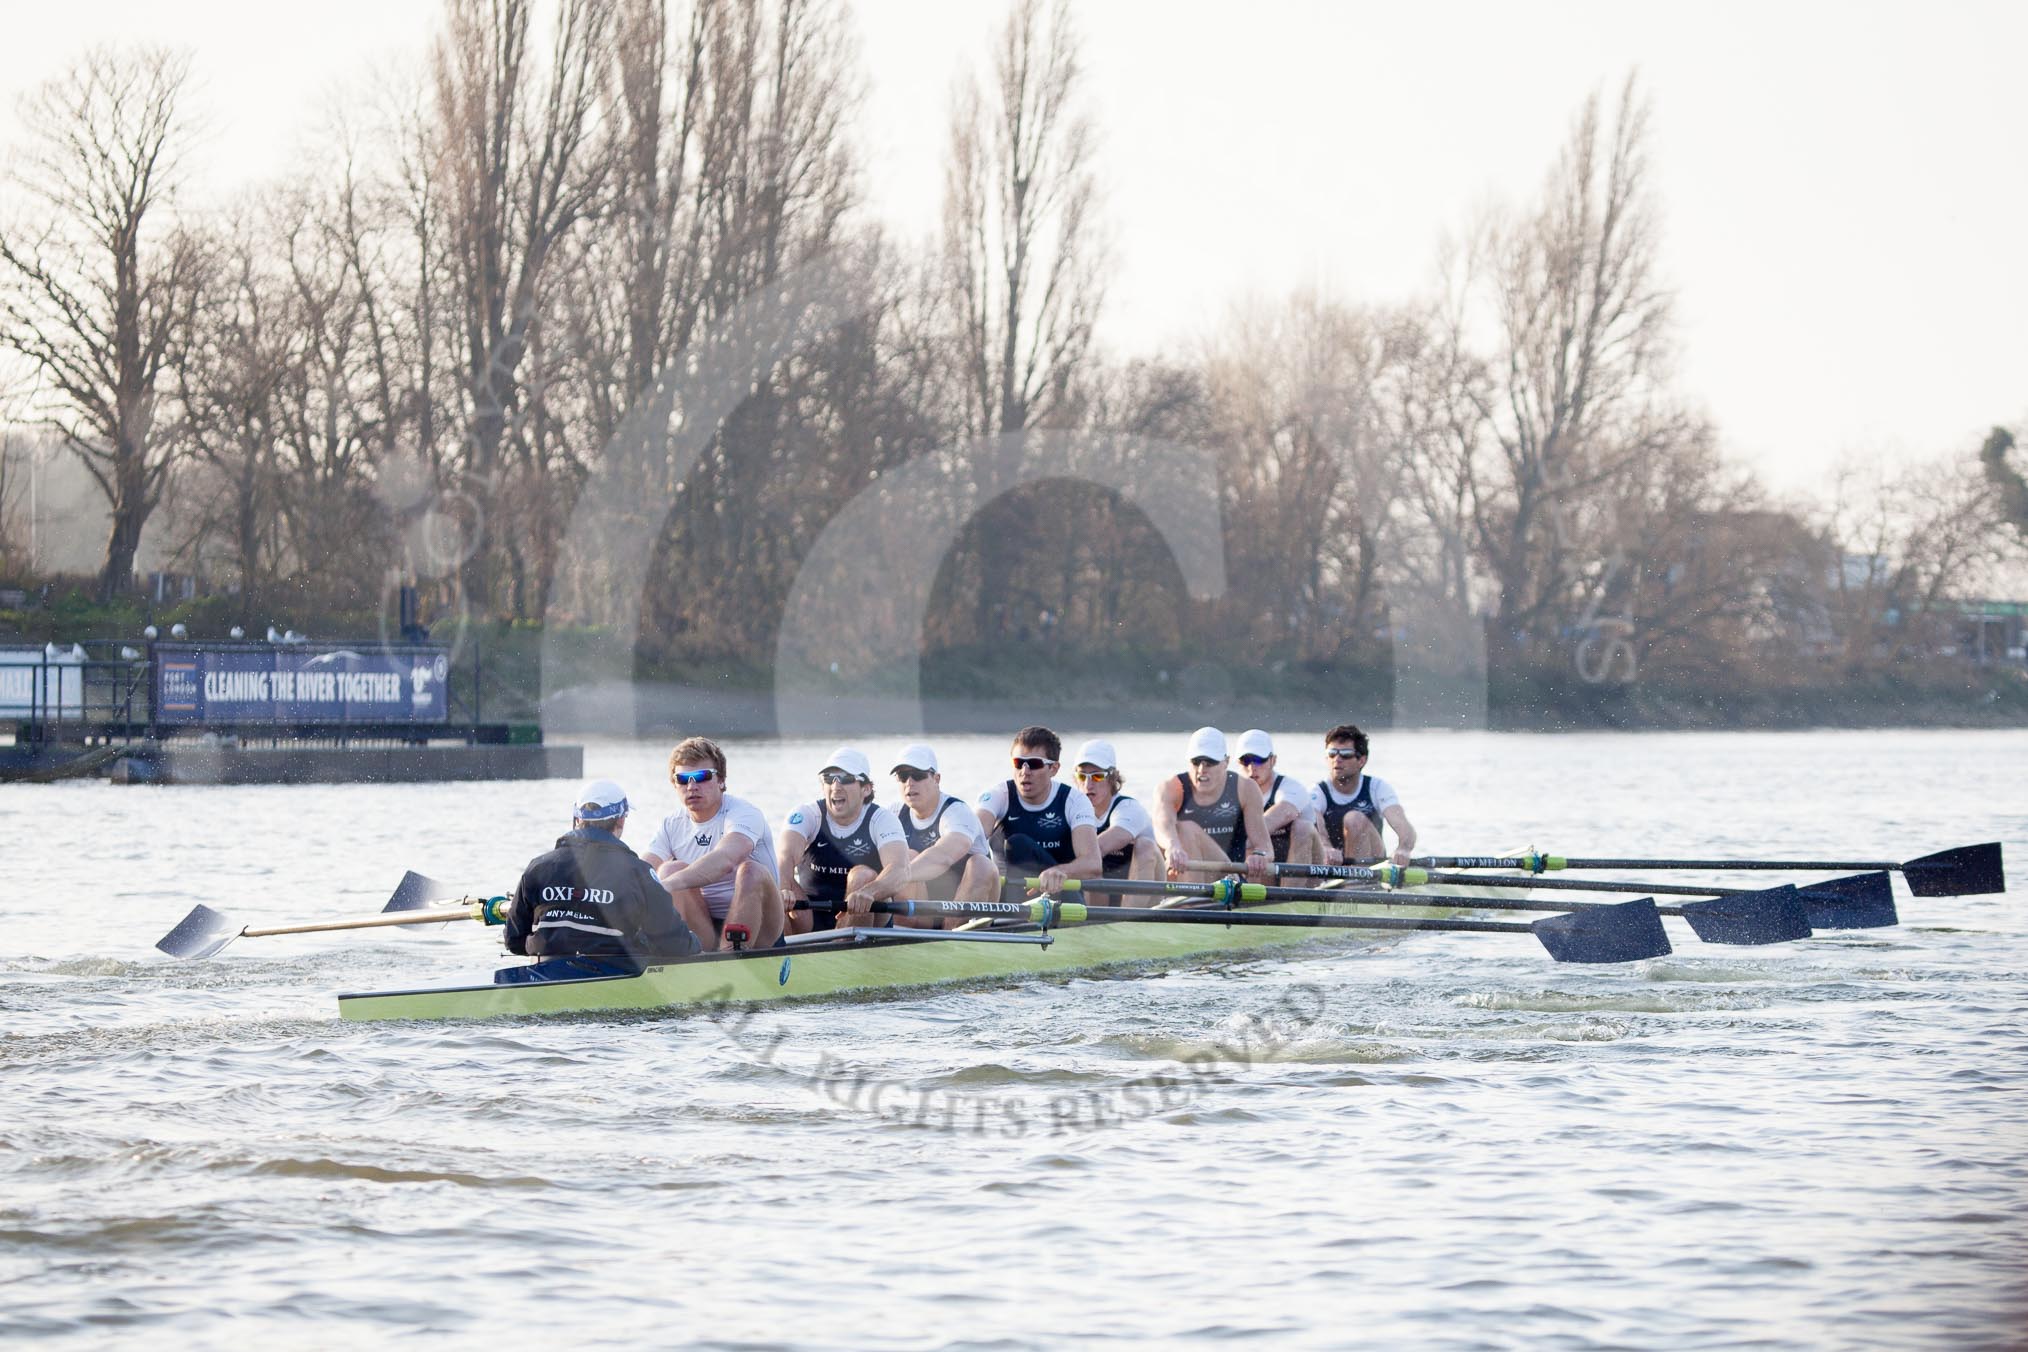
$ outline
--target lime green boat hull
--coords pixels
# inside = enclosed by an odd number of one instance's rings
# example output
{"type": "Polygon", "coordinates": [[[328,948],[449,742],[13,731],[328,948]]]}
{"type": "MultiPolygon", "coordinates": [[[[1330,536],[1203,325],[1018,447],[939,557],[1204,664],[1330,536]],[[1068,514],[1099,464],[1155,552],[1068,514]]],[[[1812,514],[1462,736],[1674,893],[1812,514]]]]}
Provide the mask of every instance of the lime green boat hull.
{"type": "MultiPolygon", "coordinates": [[[[1384,931],[1163,924],[1136,921],[1085,924],[1051,931],[1049,944],[953,939],[905,940],[889,938],[893,931],[871,931],[868,938],[738,953],[710,954],[648,969],[639,975],[553,982],[340,994],[340,1015],[347,1020],[441,1020],[595,1012],[673,1010],[719,1005],[798,1000],[973,982],[1001,981],[1266,949],[1360,945],[1385,937],[1384,931]]],[[[1366,908],[1287,903],[1247,910],[1338,914],[1449,915],[1436,909],[1366,908]]]]}

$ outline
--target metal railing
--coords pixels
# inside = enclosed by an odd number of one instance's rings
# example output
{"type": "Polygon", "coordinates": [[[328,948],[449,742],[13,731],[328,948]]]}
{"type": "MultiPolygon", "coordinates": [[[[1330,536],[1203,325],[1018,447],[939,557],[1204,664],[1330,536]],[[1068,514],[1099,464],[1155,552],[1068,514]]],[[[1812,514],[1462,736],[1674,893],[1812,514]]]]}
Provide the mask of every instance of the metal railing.
{"type": "MultiPolygon", "coordinates": [[[[228,738],[237,743],[375,747],[441,741],[481,744],[512,741],[521,731],[504,722],[493,726],[482,722],[487,706],[513,705],[513,693],[487,689],[489,674],[475,652],[469,672],[452,671],[445,687],[445,715],[441,721],[320,722],[197,720],[161,717],[153,707],[157,645],[142,648],[118,641],[93,641],[65,646],[0,648],[0,738],[11,724],[16,746],[119,744],[203,736],[228,738]]],[[[265,649],[260,644],[217,644],[214,649],[265,649]]],[[[306,651],[349,646],[310,644],[306,651]]]]}
{"type": "Polygon", "coordinates": [[[74,644],[63,650],[0,650],[0,723],[13,722],[17,744],[86,743],[97,741],[132,741],[147,735],[150,665],[145,655],[125,656],[134,650],[117,643],[74,644]]]}

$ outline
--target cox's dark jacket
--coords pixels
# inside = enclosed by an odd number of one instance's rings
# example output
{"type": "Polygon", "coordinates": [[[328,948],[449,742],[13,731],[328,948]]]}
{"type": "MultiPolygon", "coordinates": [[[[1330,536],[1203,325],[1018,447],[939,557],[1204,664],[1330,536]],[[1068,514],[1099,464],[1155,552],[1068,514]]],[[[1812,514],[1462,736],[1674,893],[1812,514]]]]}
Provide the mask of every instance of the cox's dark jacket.
{"type": "Polygon", "coordinates": [[[698,951],[699,941],[677,913],[668,894],[650,868],[612,833],[595,827],[579,827],[560,837],[555,848],[531,861],[522,875],[506,917],[505,947],[512,953],[536,957],[584,956],[619,960],[638,968],[655,959],[685,956],[698,951]]]}

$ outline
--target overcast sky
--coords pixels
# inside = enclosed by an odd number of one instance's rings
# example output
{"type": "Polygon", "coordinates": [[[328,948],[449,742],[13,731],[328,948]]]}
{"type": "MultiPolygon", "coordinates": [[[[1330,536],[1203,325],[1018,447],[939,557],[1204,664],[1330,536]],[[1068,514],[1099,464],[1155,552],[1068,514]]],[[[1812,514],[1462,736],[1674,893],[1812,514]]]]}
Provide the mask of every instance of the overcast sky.
{"type": "MultiPolygon", "coordinates": [[[[2028,417],[2028,109],[2019,64],[2028,47],[2028,3],[1762,3],[1677,5],[1606,3],[1339,4],[1257,0],[1242,19],[1231,0],[1095,0],[1081,7],[1108,222],[1118,256],[1103,332],[1116,352],[1186,349],[1233,301],[1312,287],[1358,302],[1406,300],[1428,285],[1438,241],[1489,201],[1523,199],[1539,185],[1583,96],[1638,69],[1654,104],[1653,153],[1665,222],[1664,267],[1679,296],[1682,388],[1720,424],[1727,447],[1785,490],[1816,487],[1844,453],[1906,460],[1974,448],[1987,426],[2028,417]]],[[[322,7],[236,0],[0,0],[0,144],[15,139],[14,101],[93,41],[157,40],[192,47],[213,132],[202,153],[212,184],[225,190],[286,169],[305,125],[376,66],[419,55],[435,22],[427,0],[351,0],[322,7]]],[[[906,239],[926,239],[936,223],[949,92],[959,71],[983,64],[1001,0],[860,0],[854,10],[867,96],[859,126],[869,206],[906,239]]]]}

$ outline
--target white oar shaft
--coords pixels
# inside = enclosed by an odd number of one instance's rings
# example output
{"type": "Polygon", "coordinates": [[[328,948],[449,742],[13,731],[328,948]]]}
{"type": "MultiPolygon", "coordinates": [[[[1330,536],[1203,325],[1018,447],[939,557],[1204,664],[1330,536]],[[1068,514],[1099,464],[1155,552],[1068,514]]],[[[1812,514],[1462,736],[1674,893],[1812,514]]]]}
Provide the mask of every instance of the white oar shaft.
{"type": "Polygon", "coordinates": [[[361,919],[258,928],[249,927],[240,931],[239,937],[264,937],[277,935],[319,932],[483,919],[484,903],[476,900],[468,904],[440,910],[407,912],[361,919]]]}

